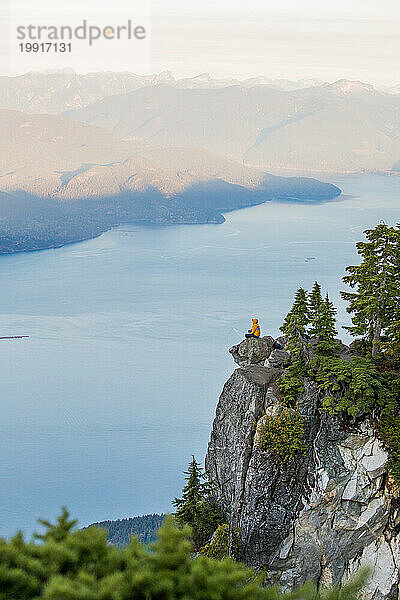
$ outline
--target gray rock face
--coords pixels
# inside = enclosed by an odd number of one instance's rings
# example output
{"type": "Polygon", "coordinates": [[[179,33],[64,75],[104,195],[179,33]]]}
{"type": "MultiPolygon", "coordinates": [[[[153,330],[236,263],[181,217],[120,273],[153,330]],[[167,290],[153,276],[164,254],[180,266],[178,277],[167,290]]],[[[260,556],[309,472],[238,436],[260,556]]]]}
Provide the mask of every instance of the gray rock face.
{"type": "Polygon", "coordinates": [[[229,351],[237,364],[242,367],[252,365],[263,365],[265,361],[270,355],[273,348],[274,340],[270,335],[258,338],[250,338],[244,339],[241,343],[230,348],[229,351]]]}
{"type": "Polygon", "coordinates": [[[307,382],[298,408],[305,421],[304,443],[306,451],[284,465],[276,461],[270,452],[259,449],[256,441],[263,414],[272,414],[281,407],[275,382],[281,373],[279,369],[256,365],[237,369],[225,385],[219,401],[206,459],[206,468],[217,487],[217,495],[228,521],[240,530],[242,560],[255,567],[266,569],[267,581],[291,588],[311,578],[323,585],[345,581],[363,564],[373,567],[373,575],[364,596],[368,599],[398,598],[400,554],[400,514],[398,492],[390,487],[385,465],[388,456],[366,423],[349,428],[349,424],[319,411],[321,399],[314,384],[307,382]]]}
{"type": "Polygon", "coordinates": [[[268,358],[265,362],[265,366],[270,367],[283,368],[289,365],[290,361],[290,354],[284,350],[278,349],[274,349],[268,358]]]}
{"type": "Polygon", "coordinates": [[[218,404],[206,462],[206,469],[210,472],[211,478],[218,484],[219,499],[225,511],[229,511],[232,517],[240,512],[245,488],[245,479],[253,447],[254,427],[264,408],[267,390],[279,372],[259,366],[249,366],[235,371],[225,385],[218,404]]]}

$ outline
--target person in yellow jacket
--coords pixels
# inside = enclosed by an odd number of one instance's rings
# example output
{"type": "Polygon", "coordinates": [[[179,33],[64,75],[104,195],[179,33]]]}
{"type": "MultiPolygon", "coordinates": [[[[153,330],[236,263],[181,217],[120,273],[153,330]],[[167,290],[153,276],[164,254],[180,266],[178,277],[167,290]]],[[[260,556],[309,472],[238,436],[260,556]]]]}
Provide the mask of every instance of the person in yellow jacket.
{"type": "Polygon", "coordinates": [[[252,328],[250,331],[249,329],[247,334],[245,334],[245,338],[259,338],[261,333],[260,327],[257,318],[253,318],[252,321],[253,323],[252,328]]]}

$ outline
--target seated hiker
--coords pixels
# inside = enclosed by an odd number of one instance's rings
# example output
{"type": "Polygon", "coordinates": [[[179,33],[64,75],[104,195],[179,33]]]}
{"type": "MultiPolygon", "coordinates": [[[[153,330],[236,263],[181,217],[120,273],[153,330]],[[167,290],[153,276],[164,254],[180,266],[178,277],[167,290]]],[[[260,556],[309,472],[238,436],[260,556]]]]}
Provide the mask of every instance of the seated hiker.
{"type": "Polygon", "coordinates": [[[253,323],[251,331],[250,329],[246,335],[245,333],[245,338],[259,338],[261,333],[257,318],[253,318],[252,321],[253,323]]]}

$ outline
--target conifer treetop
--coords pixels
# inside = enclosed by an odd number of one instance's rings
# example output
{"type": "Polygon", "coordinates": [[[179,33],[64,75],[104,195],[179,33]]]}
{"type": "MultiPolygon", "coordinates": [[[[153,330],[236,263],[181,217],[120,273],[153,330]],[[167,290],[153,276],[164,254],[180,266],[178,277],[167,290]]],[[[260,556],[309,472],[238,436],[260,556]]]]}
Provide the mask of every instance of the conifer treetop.
{"type": "Polygon", "coordinates": [[[394,351],[393,343],[390,339],[390,334],[394,335],[393,324],[400,320],[399,308],[400,302],[400,224],[393,228],[381,222],[373,229],[367,229],[364,233],[367,241],[358,242],[356,246],[359,254],[362,258],[361,264],[346,267],[347,275],[343,277],[343,281],[355,291],[345,291],[341,292],[342,297],[350,303],[346,310],[352,315],[352,326],[346,327],[350,333],[356,336],[361,336],[372,346],[372,356],[377,356],[381,350],[390,353],[394,351]]]}

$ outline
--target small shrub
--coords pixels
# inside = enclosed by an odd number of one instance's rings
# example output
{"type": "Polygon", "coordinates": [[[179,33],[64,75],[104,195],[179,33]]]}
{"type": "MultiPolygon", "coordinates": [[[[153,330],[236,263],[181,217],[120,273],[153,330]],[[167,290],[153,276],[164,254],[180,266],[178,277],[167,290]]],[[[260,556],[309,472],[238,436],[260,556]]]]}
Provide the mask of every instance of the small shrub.
{"type": "Polygon", "coordinates": [[[278,460],[284,464],[300,453],[304,453],[306,449],[304,441],[305,424],[304,419],[299,412],[289,408],[283,408],[274,415],[267,415],[263,417],[263,423],[260,424],[258,430],[258,446],[263,450],[268,450],[278,460]]]}
{"type": "Polygon", "coordinates": [[[201,549],[201,553],[210,558],[216,559],[220,560],[229,556],[237,557],[239,554],[240,543],[239,538],[239,532],[236,528],[232,533],[231,548],[229,548],[229,524],[224,523],[219,525],[208,544],[207,544],[201,549]]]}

